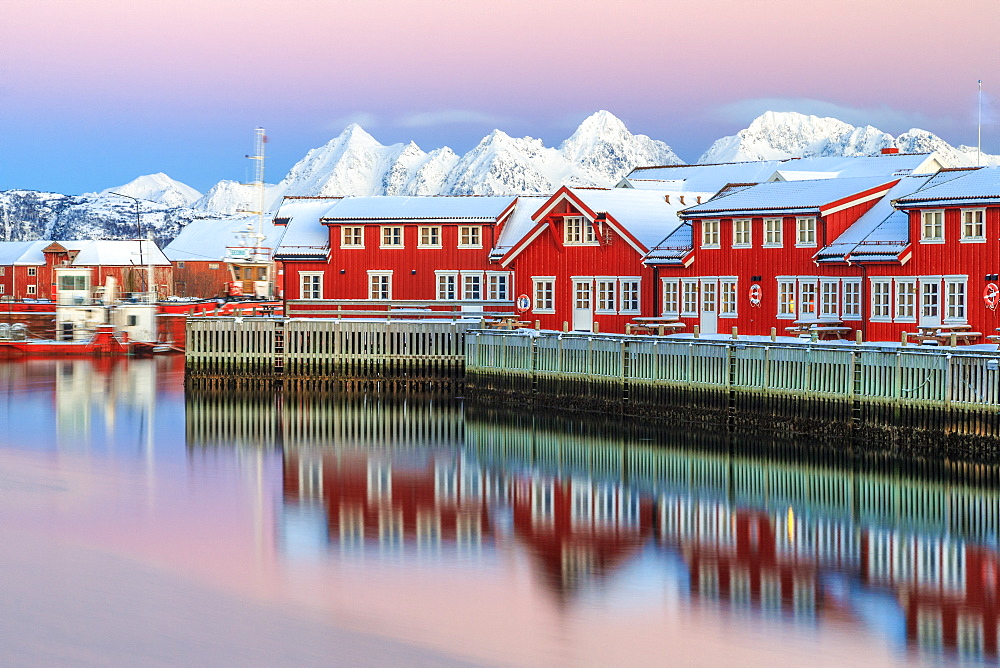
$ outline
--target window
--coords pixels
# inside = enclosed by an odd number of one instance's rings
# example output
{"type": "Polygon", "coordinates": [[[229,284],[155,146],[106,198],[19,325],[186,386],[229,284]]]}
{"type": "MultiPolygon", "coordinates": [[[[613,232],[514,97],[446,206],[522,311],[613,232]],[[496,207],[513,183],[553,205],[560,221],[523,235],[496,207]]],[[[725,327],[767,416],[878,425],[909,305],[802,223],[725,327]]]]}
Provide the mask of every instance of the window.
{"type": "Polygon", "coordinates": [[[916,317],[916,284],[914,280],[906,279],[896,279],[896,319],[899,321],[915,321],[916,317]]]}
{"type": "Polygon", "coordinates": [[[962,241],[972,241],[985,242],[985,210],[981,209],[964,210],[961,212],[962,228],[962,241]]]}
{"type": "Polygon", "coordinates": [[[574,283],[575,288],[574,309],[591,309],[591,303],[592,284],[587,280],[575,280],[574,283]]]}
{"type": "MultiPolygon", "coordinates": [[[[178,261],[177,263],[177,267],[180,268],[184,268],[185,264],[183,261],[178,261]]],[[[2,269],[0,269],[0,273],[2,273],[2,269]]]]}
{"type": "Polygon", "coordinates": [[[789,318],[794,319],[795,315],[795,280],[778,280],[778,318],[789,318]]]}
{"type": "Polygon", "coordinates": [[[820,313],[821,317],[825,317],[836,318],[839,314],[839,286],[838,281],[822,281],[820,286],[821,290],[820,299],[820,313]]]}
{"type": "Polygon", "coordinates": [[[946,319],[950,321],[965,321],[966,317],[966,312],[965,308],[966,300],[966,279],[949,279],[945,278],[945,284],[946,306],[946,319]]]}
{"type": "Polygon", "coordinates": [[[341,248],[363,248],[364,244],[363,227],[359,226],[346,226],[341,228],[342,235],[341,238],[341,248]]]}
{"type": "Polygon", "coordinates": [[[403,227],[399,226],[385,226],[381,228],[382,238],[381,248],[404,248],[403,235],[403,227]]]}
{"type": "Polygon", "coordinates": [[[438,226],[421,226],[419,229],[419,241],[418,248],[441,248],[441,228],[438,226]]]}
{"type": "Polygon", "coordinates": [[[439,273],[437,276],[437,300],[453,300],[457,299],[457,274],[453,273],[439,273]]]}
{"type": "Polygon", "coordinates": [[[0,294],[4,294],[5,290],[5,285],[0,284],[0,294]]]}
{"type": "Polygon", "coordinates": [[[463,299],[470,300],[482,300],[482,274],[463,274],[463,299]]]}
{"type": "Polygon", "coordinates": [[[76,291],[88,290],[88,284],[87,277],[81,276],[61,275],[59,278],[59,290],[76,291]]]}
{"type": "Polygon", "coordinates": [[[937,211],[925,211],[921,213],[922,221],[922,227],[921,242],[928,243],[940,243],[944,241],[943,217],[944,212],[939,210],[937,211]]]}
{"type": "Polygon", "coordinates": [[[505,273],[491,273],[487,274],[488,284],[488,299],[493,300],[510,300],[509,279],[509,274],[505,273]]]}
{"type": "Polygon", "coordinates": [[[322,282],[323,272],[317,272],[315,273],[300,273],[300,279],[301,285],[300,298],[305,299],[322,299],[322,282]]]}
{"type": "Polygon", "coordinates": [[[696,316],[698,309],[698,283],[693,280],[686,280],[682,282],[683,311],[681,315],[690,316],[696,316]]]}
{"type": "Polygon", "coordinates": [[[4,276],[6,272],[6,267],[2,266],[0,266],[0,276],[4,276]]]}
{"type": "Polygon", "coordinates": [[[800,282],[799,292],[800,317],[816,316],[816,304],[817,288],[816,283],[812,280],[807,279],[800,282]]]}
{"type": "Polygon", "coordinates": [[[392,276],[391,272],[373,272],[369,272],[369,298],[375,300],[390,300],[392,297],[391,282],[392,276]]]}
{"type": "Polygon", "coordinates": [[[36,293],[36,285],[28,285],[27,288],[27,294],[30,295],[35,295],[36,293]]]}
{"type": "Polygon", "coordinates": [[[711,313],[717,311],[716,296],[716,284],[713,279],[711,282],[706,282],[702,283],[702,312],[711,313]]]}
{"type": "Polygon", "coordinates": [[[28,267],[27,275],[30,276],[36,276],[37,274],[37,268],[35,267],[28,267]]]}
{"type": "Polygon", "coordinates": [[[597,311],[615,313],[616,281],[612,279],[597,279],[597,311]]]}
{"type": "Polygon", "coordinates": [[[547,277],[543,278],[533,278],[534,292],[534,312],[554,312],[554,277],[547,277]]]}
{"type": "Polygon", "coordinates": [[[718,248],[720,244],[719,235],[719,229],[720,221],[716,220],[703,220],[701,224],[702,230],[702,248],[718,248]]]}
{"type": "Polygon", "coordinates": [[[782,230],[782,219],[777,218],[764,219],[765,236],[764,234],[764,247],[780,247],[783,245],[782,230]]]}
{"type": "Polygon", "coordinates": [[[208,265],[208,269],[211,270],[218,270],[220,266],[218,263],[209,263],[208,265]]]}
{"type": "Polygon", "coordinates": [[[877,320],[888,321],[891,317],[891,282],[887,279],[873,279],[871,286],[872,290],[871,301],[871,320],[877,320]]]}
{"type": "Polygon", "coordinates": [[[737,313],[737,282],[733,279],[724,279],[720,281],[720,293],[721,301],[720,316],[725,317],[736,317],[737,313]]]}
{"type": "Polygon", "coordinates": [[[859,319],[861,312],[860,308],[861,302],[861,286],[859,281],[844,281],[843,286],[843,313],[842,315],[844,319],[859,319]]]}
{"type": "Polygon", "coordinates": [[[597,242],[594,228],[590,221],[583,217],[577,216],[565,217],[563,222],[564,236],[564,243],[569,245],[578,244],[593,244],[597,242]]]}
{"type": "Polygon", "coordinates": [[[662,315],[675,315],[679,313],[678,307],[679,285],[675,280],[663,280],[662,284],[663,290],[663,294],[662,315]]]}
{"type": "Polygon", "coordinates": [[[733,227],[733,248],[747,248],[751,247],[751,219],[734,219],[732,223],[733,227]]]}
{"type": "Polygon", "coordinates": [[[802,247],[812,247],[816,246],[816,218],[797,218],[797,240],[796,245],[802,247]]]}
{"type": "Polygon", "coordinates": [[[628,278],[630,279],[621,279],[620,284],[620,312],[625,313],[636,313],[640,311],[640,280],[628,278]]]}
{"type": "Polygon", "coordinates": [[[459,226],[459,248],[479,248],[482,246],[481,235],[481,226],[459,226]]]}

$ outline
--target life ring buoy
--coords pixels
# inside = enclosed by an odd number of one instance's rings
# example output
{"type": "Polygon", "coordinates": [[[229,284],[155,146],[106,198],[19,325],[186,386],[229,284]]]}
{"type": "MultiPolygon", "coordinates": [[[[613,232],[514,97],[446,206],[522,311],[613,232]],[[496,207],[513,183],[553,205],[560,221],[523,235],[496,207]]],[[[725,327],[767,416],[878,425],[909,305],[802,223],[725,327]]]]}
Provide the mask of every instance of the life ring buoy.
{"type": "Polygon", "coordinates": [[[751,306],[759,307],[761,303],[761,286],[756,283],[750,286],[749,293],[749,299],[751,306]]]}
{"type": "Polygon", "coordinates": [[[237,282],[229,282],[228,291],[229,296],[242,296],[243,294],[242,286],[237,282]]]}
{"type": "Polygon", "coordinates": [[[523,313],[529,310],[530,306],[530,298],[525,294],[520,294],[516,299],[515,304],[518,312],[523,313]]]}
{"type": "Polygon", "coordinates": [[[983,294],[983,298],[986,305],[990,310],[996,310],[998,303],[998,299],[1000,299],[1000,288],[994,283],[988,283],[984,289],[983,294]]]}

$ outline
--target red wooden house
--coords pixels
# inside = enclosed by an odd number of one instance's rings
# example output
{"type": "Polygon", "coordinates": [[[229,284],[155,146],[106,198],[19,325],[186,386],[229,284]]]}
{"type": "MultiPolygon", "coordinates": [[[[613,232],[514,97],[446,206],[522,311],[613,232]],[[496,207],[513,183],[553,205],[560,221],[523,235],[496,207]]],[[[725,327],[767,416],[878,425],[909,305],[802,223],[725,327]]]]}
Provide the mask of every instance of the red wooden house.
{"type": "Polygon", "coordinates": [[[652,311],[652,270],[641,261],[652,246],[678,226],[677,210],[710,197],[711,193],[691,193],[667,195],[657,191],[623,188],[607,190],[562,187],[532,215],[533,227],[500,259],[500,266],[515,271],[515,294],[527,296],[530,305],[523,318],[538,322],[546,329],[568,328],[581,331],[624,332],[627,321],[652,311]]]}

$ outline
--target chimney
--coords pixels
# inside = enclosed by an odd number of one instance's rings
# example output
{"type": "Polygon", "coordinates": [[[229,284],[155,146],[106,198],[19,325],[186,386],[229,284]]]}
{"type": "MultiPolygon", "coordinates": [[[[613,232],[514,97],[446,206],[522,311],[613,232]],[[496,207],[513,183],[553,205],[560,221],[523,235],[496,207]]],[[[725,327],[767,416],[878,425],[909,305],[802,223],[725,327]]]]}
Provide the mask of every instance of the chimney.
{"type": "Polygon", "coordinates": [[[670,203],[670,195],[668,194],[664,196],[665,200],[665,203],[670,203]]]}
{"type": "Polygon", "coordinates": [[[886,148],[881,149],[881,154],[886,155],[899,154],[899,149],[894,147],[886,148]]]}
{"type": "Polygon", "coordinates": [[[683,205],[685,204],[684,199],[684,195],[680,195],[679,198],[679,202],[682,206],[683,205]]]}

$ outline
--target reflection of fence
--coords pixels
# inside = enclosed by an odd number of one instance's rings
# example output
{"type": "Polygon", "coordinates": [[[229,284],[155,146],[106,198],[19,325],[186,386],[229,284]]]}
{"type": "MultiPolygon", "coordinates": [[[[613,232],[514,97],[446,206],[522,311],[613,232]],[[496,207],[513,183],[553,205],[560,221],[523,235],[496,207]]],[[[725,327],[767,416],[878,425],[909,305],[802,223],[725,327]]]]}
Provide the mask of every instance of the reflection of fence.
{"type": "MultiPolygon", "coordinates": [[[[599,395],[608,400],[625,403],[647,388],[709,389],[760,395],[932,407],[1000,410],[1000,355],[984,351],[932,350],[871,345],[771,344],[733,340],[651,339],[602,335],[546,334],[531,337],[515,333],[477,332],[468,337],[467,370],[471,383],[509,391],[539,391],[566,382],[589,387],[586,393],[599,395]]],[[[557,390],[572,393],[570,387],[557,390]]]]}
{"type": "Polygon", "coordinates": [[[465,321],[438,322],[394,320],[390,321],[293,319],[188,318],[186,358],[188,372],[198,376],[224,375],[291,378],[364,379],[434,378],[458,375],[464,366],[465,332],[476,323],[465,321]]]}

